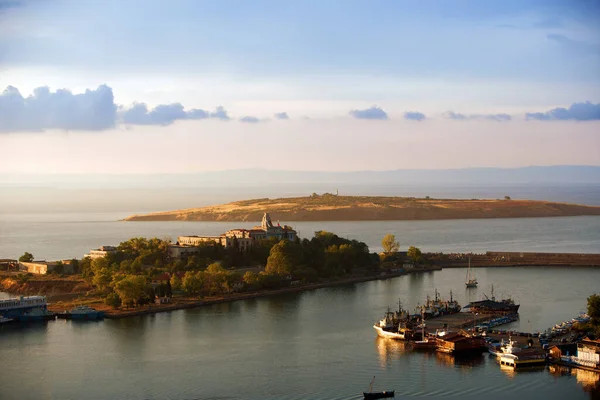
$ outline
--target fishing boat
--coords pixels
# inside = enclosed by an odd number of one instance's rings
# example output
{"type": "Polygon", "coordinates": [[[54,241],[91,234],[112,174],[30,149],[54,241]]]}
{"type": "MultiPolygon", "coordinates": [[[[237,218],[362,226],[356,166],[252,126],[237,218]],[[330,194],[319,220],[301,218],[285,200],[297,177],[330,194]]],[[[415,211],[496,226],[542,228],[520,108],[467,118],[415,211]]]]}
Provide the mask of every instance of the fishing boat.
{"type": "Polygon", "coordinates": [[[475,301],[470,303],[464,307],[463,312],[467,312],[483,314],[517,314],[519,309],[520,305],[515,303],[513,299],[509,298],[498,301],[494,298],[493,285],[492,290],[491,298],[489,298],[484,294],[486,300],[475,301]]]}
{"type": "Polygon", "coordinates": [[[478,283],[475,277],[471,275],[471,259],[469,258],[467,274],[466,279],[466,287],[469,288],[473,288],[477,287],[478,283]]]}
{"type": "Polygon", "coordinates": [[[375,378],[375,375],[370,383],[369,392],[363,392],[364,399],[375,399],[388,398],[395,397],[395,390],[387,391],[374,392],[372,391],[375,378]]]}
{"type": "Polygon", "coordinates": [[[512,340],[510,336],[508,342],[495,343],[491,343],[487,345],[488,352],[493,355],[499,358],[507,354],[514,354],[519,352],[522,350],[520,347],[516,347],[517,342],[512,340]]]}
{"type": "Polygon", "coordinates": [[[421,325],[420,323],[421,331],[421,340],[412,342],[412,348],[415,350],[435,350],[437,346],[437,341],[435,338],[429,337],[425,335],[425,326],[426,328],[424,312],[422,312],[421,325]]]}
{"type": "Polygon", "coordinates": [[[14,319],[3,317],[5,316],[0,316],[0,324],[4,324],[6,323],[13,322],[14,320],[14,319]]]}
{"type": "Polygon", "coordinates": [[[408,340],[412,338],[413,330],[408,326],[410,325],[408,313],[404,310],[403,311],[401,303],[399,300],[399,308],[397,312],[392,312],[389,307],[381,320],[372,326],[377,332],[379,337],[398,340],[408,340]]]}

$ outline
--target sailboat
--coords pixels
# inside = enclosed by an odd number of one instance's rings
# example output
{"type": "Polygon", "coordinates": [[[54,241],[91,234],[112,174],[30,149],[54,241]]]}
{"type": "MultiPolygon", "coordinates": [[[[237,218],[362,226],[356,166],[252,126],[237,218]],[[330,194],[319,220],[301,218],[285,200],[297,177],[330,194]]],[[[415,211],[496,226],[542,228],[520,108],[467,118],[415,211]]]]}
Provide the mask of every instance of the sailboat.
{"type": "Polygon", "coordinates": [[[426,337],[425,332],[425,316],[422,310],[421,321],[421,340],[417,341],[414,341],[412,345],[414,350],[435,350],[437,346],[437,342],[435,338],[430,337],[426,337]]]}
{"type": "Polygon", "coordinates": [[[468,288],[472,288],[477,287],[478,283],[475,277],[473,276],[471,276],[471,260],[469,257],[469,261],[466,279],[466,287],[468,288]]]}
{"type": "Polygon", "coordinates": [[[377,399],[395,397],[395,390],[388,391],[374,392],[372,391],[375,378],[375,375],[370,383],[369,392],[363,392],[364,399],[377,399]]]}

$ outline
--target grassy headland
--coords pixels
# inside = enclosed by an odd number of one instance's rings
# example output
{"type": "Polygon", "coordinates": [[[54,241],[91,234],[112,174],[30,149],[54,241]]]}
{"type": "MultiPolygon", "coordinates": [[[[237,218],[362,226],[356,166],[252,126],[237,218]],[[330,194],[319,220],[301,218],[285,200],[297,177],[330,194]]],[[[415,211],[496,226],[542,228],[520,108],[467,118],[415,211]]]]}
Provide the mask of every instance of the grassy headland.
{"type": "Polygon", "coordinates": [[[260,221],[264,212],[268,212],[283,221],[370,221],[393,220],[422,220],[545,217],[600,215],[600,207],[532,200],[486,200],[474,199],[470,200],[403,197],[359,196],[339,196],[331,194],[313,195],[305,197],[269,199],[267,198],[239,201],[221,205],[128,216],[125,221],[260,221]]]}

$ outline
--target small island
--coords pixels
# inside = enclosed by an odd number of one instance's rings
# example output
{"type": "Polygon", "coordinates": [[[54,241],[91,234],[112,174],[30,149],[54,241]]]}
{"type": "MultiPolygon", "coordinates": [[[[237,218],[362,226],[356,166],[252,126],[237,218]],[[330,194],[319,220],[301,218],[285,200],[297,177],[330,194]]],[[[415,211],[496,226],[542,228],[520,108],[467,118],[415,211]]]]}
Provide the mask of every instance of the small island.
{"type": "Polygon", "coordinates": [[[405,197],[363,196],[340,196],[336,194],[313,194],[307,197],[244,200],[221,205],[128,216],[124,221],[248,221],[259,220],[265,212],[276,214],[283,220],[290,221],[372,221],[395,220],[435,220],[458,219],[508,218],[580,216],[600,215],[600,207],[574,204],[532,200],[514,200],[507,196],[502,199],[442,199],[405,197]]]}

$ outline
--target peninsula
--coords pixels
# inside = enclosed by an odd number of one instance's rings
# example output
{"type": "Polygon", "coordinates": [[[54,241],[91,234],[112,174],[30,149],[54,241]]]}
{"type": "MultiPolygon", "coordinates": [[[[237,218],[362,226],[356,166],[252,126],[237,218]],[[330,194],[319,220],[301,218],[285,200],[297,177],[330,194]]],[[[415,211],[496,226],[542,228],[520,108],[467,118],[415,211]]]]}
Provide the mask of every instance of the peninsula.
{"type": "Polygon", "coordinates": [[[371,221],[394,220],[422,220],[547,217],[600,215],[600,207],[574,204],[532,200],[512,200],[508,197],[500,200],[482,199],[463,200],[459,199],[440,199],[405,197],[361,196],[339,196],[334,194],[313,195],[306,197],[284,198],[271,199],[267,198],[239,201],[221,205],[135,215],[125,218],[126,221],[257,221],[266,212],[274,214],[285,221],[371,221]]]}

